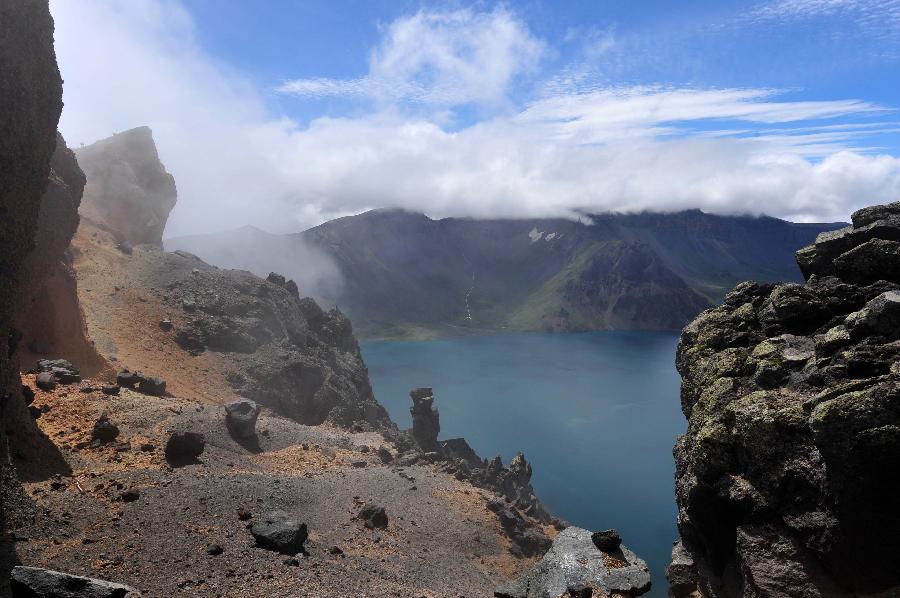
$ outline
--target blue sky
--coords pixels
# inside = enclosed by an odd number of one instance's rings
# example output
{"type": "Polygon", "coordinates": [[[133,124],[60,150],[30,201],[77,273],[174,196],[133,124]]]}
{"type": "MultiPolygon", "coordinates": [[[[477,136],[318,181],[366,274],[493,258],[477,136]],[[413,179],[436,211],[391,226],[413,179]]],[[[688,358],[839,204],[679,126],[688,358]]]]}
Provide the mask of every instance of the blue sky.
{"type": "Polygon", "coordinates": [[[62,131],[74,146],[144,123],[153,127],[162,158],[179,182],[179,200],[167,236],[253,224],[272,231],[298,230],[330,218],[384,205],[419,210],[433,216],[574,217],[587,211],[697,208],[719,213],[764,213],[795,220],[845,220],[853,209],[900,196],[900,0],[765,0],[761,2],[570,1],[474,2],[344,1],[86,0],[78,5],[60,0],[50,3],[57,20],[57,51],[66,86],[62,131]]]}

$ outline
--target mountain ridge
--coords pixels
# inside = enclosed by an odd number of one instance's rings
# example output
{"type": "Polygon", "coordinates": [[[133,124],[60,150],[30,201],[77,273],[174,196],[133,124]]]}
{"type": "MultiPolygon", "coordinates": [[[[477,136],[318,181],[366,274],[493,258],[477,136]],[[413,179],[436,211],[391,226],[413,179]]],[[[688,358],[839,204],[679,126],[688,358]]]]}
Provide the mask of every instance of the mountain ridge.
{"type": "Polygon", "coordinates": [[[231,232],[166,239],[166,248],[186,250],[220,266],[248,269],[262,275],[266,269],[259,255],[278,256],[279,269],[293,275],[283,257],[303,247],[326,260],[341,279],[326,291],[301,287],[303,292],[347,311],[363,337],[421,337],[490,331],[641,329],[678,330],[700,312],[718,303],[730,287],[748,278],[766,282],[803,280],[792,253],[813,241],[819,232],[838,228],[845,223],[793,223],[766,216],[718,216],[695,210],[668,213],[602,214],[585,216],[581,221],[561,219],[516,219],[430,218],[424,214],[396,209],[379,209],[339,218],[297,233],[278,235],[244,227],[231,232]]]}

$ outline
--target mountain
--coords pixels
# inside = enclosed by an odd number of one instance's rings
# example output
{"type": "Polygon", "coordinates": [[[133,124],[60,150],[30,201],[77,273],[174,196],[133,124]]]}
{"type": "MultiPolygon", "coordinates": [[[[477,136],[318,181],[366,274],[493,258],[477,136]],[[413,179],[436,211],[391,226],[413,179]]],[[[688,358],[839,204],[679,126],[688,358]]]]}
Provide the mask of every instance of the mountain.
{"type": "Polygon", "coordinates": [[[358,215],[337,219],[294,235],[272,235],[248,228],[226,233],[169,239],[166,248],[187,250],[221,266],[244,268],[265,275],[267,258],[275,266],[277,258],[290,276],[292,268],[306,269],[317,260],[289,260],[300,248],[321,254],[340,275],[340,283],[330,282],[328,291],[301,287],[302,291],[347,311],[362,336],[417,336],[488,329],[541,330],[650,329],[677,330],[703,310],[717,304],[728,289],[747,278],[763,281],[802,281],[792,253],[813,241],[819,232],[839,228],[840,224],[797,224],[767,217],[729,217],[706,214],[698,210],[666,214],[610,214],[589,216],[578,222],[564,219],[484,220],[447,218],[436,221],[424,215],[396,210],[375,210],[358,215]]]}

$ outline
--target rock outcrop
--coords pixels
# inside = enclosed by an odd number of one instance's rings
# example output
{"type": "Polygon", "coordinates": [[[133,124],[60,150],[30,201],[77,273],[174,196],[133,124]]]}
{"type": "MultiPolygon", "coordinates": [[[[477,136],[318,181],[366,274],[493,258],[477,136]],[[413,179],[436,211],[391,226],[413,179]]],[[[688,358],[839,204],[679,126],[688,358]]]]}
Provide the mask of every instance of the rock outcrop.
{"type": "Polygon", "coordinates": [[[88,177],[80,210],[82,215],[121,234],[120,242],[127,242],[132,245],[147,244],[161,246],[163,231],[169,214],[176,202],[176,190],[174,178],[165,169],[159,158],[149,127],[140,127],[111,136],[76,151],[78,162],[88,177]]]}
{"type": "Polygon", "coordinates": [[[434,405],[434,396],[431,388],[423,387],[411,390],[412,407],[410,409],[412,424],[411,434],[420,448],[426,452],[435,452],[439,450],[437,440],[440,430],[439,412],[434,405]]]}
{"type": "Polygon", "coordinates": [[[14,475],[8,466],[10,462],[8,432],[21,433],[24,427],[34,427],[23,398],[16,352],[21,336],[13,327],[16,302],[26,256],[32,249],[39,216],[41,198],[47,185],[51,157],[56,146],[56,129],[62,106],[62,81],[57,67],[53,45],[53,22],[46,1],[35,0],[31,2],[0,2],[0,142],[0,249],[0,333],[8,340],[0,355],[0,495],[0,594],[6,591],[12,548],[6,540],[8,498],[15,484],[14,475]]]}
{"type": "Polygon", "coordinates": [[[820,234],[815,244],[800,250],[796,258],[807,279],[806,284],[742,284],[727,295],[722,306],[703,313],[683,331],[676,362],[683,379],[681,399],[689,430],[676,443],[676,489],[682,545],[676,546],[668,576],[675,596],[697,591],[708,597],[892,595],[900,590],[900,512],[895,501],[900,491],[900,263],[896,249],[900,239],[900,202],[856,211],[851,227],[820,234]]]}
{"type": "Polygon", "coordinates": [[[75,159],[74,153],[68,149],[62,136],[57,134],[56,147],[51,160],[51,169],[46,190],[42,198],[34,247],[25,262],[25,274],[17,296],[15,326],[21,333],[22,359],[48,355],[55,356],[64,355],[73,360],[90,376],[104,368],[105,363],[87,339],[84,319],[78,303],[77,284],[68,246],[79,224],[78,208],[86,180],[75,159]]]}
{"type": "Polygon", "coordinates": [[[531,572],[494,592],[494,596],[498,598],[598,597],[603,596],[616,596],[621,597],[638,596],[649,591],[651,585],[649,570],[645,562],[624,546],[606,552],[596,547],[592,541],[590,531],[575,527],[568,527],[557,535],[549,550],[531,572]]]}

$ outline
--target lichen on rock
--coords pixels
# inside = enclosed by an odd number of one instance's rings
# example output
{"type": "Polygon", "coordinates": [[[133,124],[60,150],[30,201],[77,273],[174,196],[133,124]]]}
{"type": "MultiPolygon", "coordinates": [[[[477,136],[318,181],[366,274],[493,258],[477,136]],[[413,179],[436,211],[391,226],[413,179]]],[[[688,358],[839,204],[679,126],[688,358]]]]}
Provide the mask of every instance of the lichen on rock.
{"type": "Polygon", "coordinates": [[[681,402],[689,429],[675,444],[678,523],[682,542],[677,547],[668,573],[672,596],[686,596],[696,591],[705,596],[837,596],[895,591],[900,585],[900,511],[895,507],[900,483],[900,303],[900,203],[868,208],[853,214],[853,226],[819,235],[816,243],[797,252],[797,260],[807,280],[804,285],[742,283],[726,296],[723,306],[706,311],[684,329],[675,361],[682,378],[681,402]]]}

